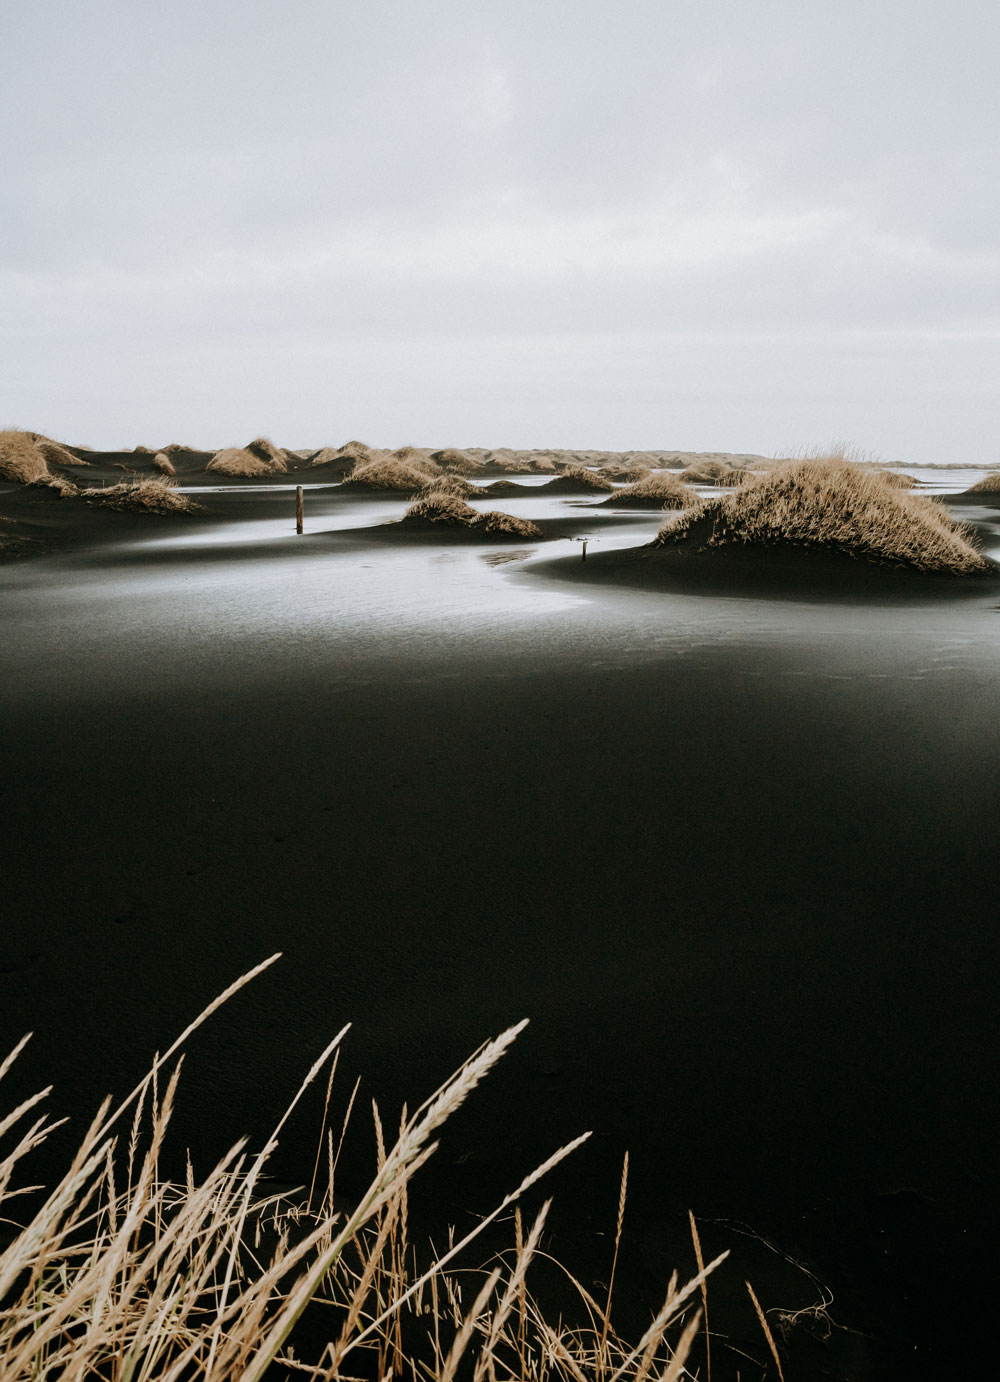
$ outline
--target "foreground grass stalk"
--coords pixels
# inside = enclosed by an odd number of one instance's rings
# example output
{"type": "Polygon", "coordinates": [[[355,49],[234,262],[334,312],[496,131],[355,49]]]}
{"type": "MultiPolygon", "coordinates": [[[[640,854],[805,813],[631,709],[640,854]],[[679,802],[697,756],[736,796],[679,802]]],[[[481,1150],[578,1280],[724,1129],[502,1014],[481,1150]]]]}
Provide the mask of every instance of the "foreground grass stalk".
{"type": "MultiPolygon", "coordinates": [[[[275,961],[274,956],[234,983],[189,1025],[121,1104],[105,1099],[62,1177],[0,1251],[0,1382],[259,1382],[279,1376],[343,1382],[376,1366],[379,1379],[448,1382],[471,1367],[472,1382],[641,1382],[652,1377],[678,1377],[699,1321],[688,1321],[675,1349],[666,1344],[665,1331],[722,1258],[706,1266],[680,1291],[673,1277],[665,1304],[634,1350],[621,1343],[609,1316],[623,1221],[628,1162],[623,1170],[611,1279],[603,1309],[565,1267],[591,1322],[578,1332],[551,1327],[525,1286],[529,1266],[539,1256],[551,1201],[545,1202],[525,1235],[519,1206],[524,1195],[590,1136],[586,1133],[559,1148],[460,1239],[449,1229],[444,1252],[418,1253],[409,1240],[407,1214],[409,1183],[435,1151],[437,1131],[496,1065],[525,1027],[523,1021],[483,1046],[410,1117],[404,1108],[396,1141],[387,1147],[376,1108],[377,1158],[374,1177],[347,1216],[335,1210],[333,1180],[348,1117],[335,1150],[329,1119],[332,1079],[345,1026],[316,1059],[261,1150],[251,1156],[244,1141],[236,1142],[199,1182],[188,1160],[183,1184],[164,1181],[159,1170],[183,1066],[166,1071],[186,1039],[225,1001],[275,961]],[[328,1185],[317,1194],[318,1152],[304,1199],[260,1194],[266,1167],[289,1120],[325,1066],[329,1065],[319,1147],[326,1143],[328,1185]],[[514,1254],[497,1253],[493,1266],[455,1274],[457,1259],[512,1210],[516,1236],[514,1254]],[[115,1126],[130,1109],[131,1125],[120,1154],[115,1126]],[[300,1356],[298,1328],[307,1312],[306,1345],[315,1361],[300,1356]]],[[[0,1218],[9,1217],[9,1202],[39,1188],[13,1185],[21,1164],[60,1123],[31,1117],[47,1090],[0,1118],[0,1137],[20,1128],[15,1145],[0,1157],[0,1218]]],[[[0,1065],[1,1080],[24,1048],[23,1040],[0,1065]]]]}

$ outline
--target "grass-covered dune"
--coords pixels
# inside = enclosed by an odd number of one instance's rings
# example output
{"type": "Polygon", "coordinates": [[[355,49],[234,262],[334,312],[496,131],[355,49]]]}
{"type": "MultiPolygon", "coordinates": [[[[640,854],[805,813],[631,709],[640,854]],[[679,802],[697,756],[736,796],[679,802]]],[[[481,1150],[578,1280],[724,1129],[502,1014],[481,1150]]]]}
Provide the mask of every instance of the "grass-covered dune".
{"type": "Polygon", "coordinates": [[[367,459],[357,462],[343,485],[344,490],[374,491],[387,491],[405,495],[414,496],[442,473],[432,461],[418,463],[401,461],[388,455],[374,460],[367,459]]]}
{"type": "Polygon", "coordinates": [[[556,478],[539,487],[538,492],[546,495],[559,494],[584,495],[602,491],[607,493],[613,489],[612,482],[599,473],[577,465],[568,468],[556,478]]]}
{"type": "Polygon", "coordinates": [[[990,472],[980,480],[968,488],[964,493],[968,494],[1000,494],[1000,469],[990,472]]]}
{"type": "Polygon", "coordinates": [[[497,511],[478,512],[456,495],[440,490],[433,490],[425,497],[420,499],[407,510],[402,520],[393,526],[414,529],[454,529],[474,537],[492,538],[497,537],[539,538],[543,531],[535,523],[497,511]]]}
{"type": "Polygon", "coordinates": [[[695,504],[664,526],[652,545],[655,549],[685,543],[708,547],[736,544],[759,546],[787,544],[925,571],[959,575],[987,573],[995,568],[971,542],[968,531],[951,518],[945,506],[931,499],[907,493],[890,478],[839,458],[792,461],[746,481],[728,494],[695,504]]]}
{"type": "Polygon", "coordinates": [[[102,487],[89,487],[80,491],[80,495],[90,503],[125,512],[159,514],[192,513],[202,508],[188,496],[177,491],[176,481],[168,476],[144,477],[137,476],[126,479],[114,485],[102,487]]]}
{"type": "Polygon", "coordinates": [[[227,448],[216,453],[205,469],[209,472],[230,476],[253,478],[283,474],[288,471],[288,457],[267,437],[255,438],[243,448],[227,448]]]}
{"type": "Polygon", "coordinates": [[[669,516],[652,542],[640,547],[590,554],[585,564],[566,557],[539,568],[565,579],[608,582],[641,588],[796,599],[935,597],[982,590],[982,581],[999,578],[1000,569],[980,551],[972,530],[955,521],[941,502],[906,491],[881,474],[835,456],[780,463],[726,493],[701,499],[669,516]]]}
{"type": "Polygon", "coordinates": [[[640,479],[617,490],[601,503],[605,506],[626,508],[659,510],[666,508],[680,508],[698,501],[694,491],[686,485],[683,479],[674,472],[661,471],[648,473],[640,479]]]}

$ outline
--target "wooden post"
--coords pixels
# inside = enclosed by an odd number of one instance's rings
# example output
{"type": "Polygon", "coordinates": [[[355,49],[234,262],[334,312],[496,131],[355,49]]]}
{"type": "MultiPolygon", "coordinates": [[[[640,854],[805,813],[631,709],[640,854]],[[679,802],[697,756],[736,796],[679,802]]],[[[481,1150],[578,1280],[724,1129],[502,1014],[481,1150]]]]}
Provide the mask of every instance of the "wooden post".
{"type": "Polygon", "coordinates": [[[584,561],[586,560],[587,550],[587,544],[589,539],[582,539],[582,549],[581,560],[584,561]]]}
{"type": "Polygon", "coordinates": [[[303,488],[301,485],[296,487],[296,533],[300,535],[303,533],[303,488]]]}

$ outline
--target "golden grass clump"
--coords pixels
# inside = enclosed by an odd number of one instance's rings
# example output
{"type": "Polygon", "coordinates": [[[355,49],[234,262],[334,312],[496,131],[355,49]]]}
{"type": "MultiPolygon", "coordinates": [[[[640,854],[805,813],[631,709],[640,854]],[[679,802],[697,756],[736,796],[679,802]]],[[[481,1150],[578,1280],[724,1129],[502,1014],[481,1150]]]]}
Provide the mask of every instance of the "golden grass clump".
{"type": "Polygon", "coordinates": [[[363,463],[374,458],[376,454],[373,448],[360,441],[354,440],[349,440],[338,449],[338,454],[359,463],[363,463]]]}
{"type": "Polygon", "coordinates": [[[45,456],[30,433],[13,429],[0,431],[0,478],[16,483],[29,484],[46,481],[51,476],[45,456]]]}
{"type": "Polygon", "coordinates": [[[609,506],[632,508],[679,508],[696,501],[696,495],[676,473],[666,471],[650,472],[640,479],[612,493],[604,503],[609,506]]]}
{"type": "Polygon", "coordinates": [[[1000,493],[1000,470],[991,472],[968,488],[965,493],[969,494],[978,493],[984,493],[993,494],[1000,493]]]}
{"type": "Polygon", "coordinates": [[[170,457],[163,452],[159,452],[154,455],[153,464],[155,469],[168,476],[176,476],[176,470],[170,457]]]}
{"type": "Polygon", "coordinates": [[[613,487],[612,482],[601,473],[578,466],[567,466],[549,485],[545,486],[546,492],[561,490],[580,490],[611,491],[613,487]]]}
{"type": "MultiPolygon", "coordinates": [[[[268,462],[244,448],[227,448],[216,453],[206,467],[206,471],[232,476],[249,477],[253,478],[275,474],[275,468],[268,462]]],[[[170,453],[166,450],[165,454],[169,457],[170,453]]]]}
{"type": "Polygon", "coordinates": [[[133,453],[139,455],[145,455],[164,454],[154,452],[154,449],[143,445],[138,445],[133,448],[133,453]]]}
{"type": "Polygon", "coordinates": [[[648,462],[628,459],[622,460],[614,459],[600,462],[599,467],[600,473],[606,478],[612,481],[634,483],[638,481],[645,475],[651,473],[652,468],[648,462]]]}
{"type": "Polygon", "coordinates": [[[419,464],[427,462],[431,456],[431,450],[424,448],[419,448],[410,444],[406,444],[398,448],[391,453],[394,458],[405,463],[419,464]]]}
{"type": "Polygon", "coordinates": [[[972,544],[967,530],[953,520],[941,503],[890,485],[881,474],[836,456],[785,462],[750,480],[723,497],[699,501],[666,524],[652,545],[669,545],[695,531],[709,546],[736,543],[763,545],[787,544],[842,552],[865,560],[901,565],[928,571],[968,574],[990,571],[993,567],[972,544]]]}
{"type": "MultiPolygon", "coordinates": [[[[178,1051],[213,1011],[278,958],[274,956],[241,978],[194,1020],[122,1103],[103,1102],[61,1181],[27,1199],[25,1163],[60,1123],[38,1110],[49,1090],[24,1101],[0,1121],[3,1130],[18,1129],[0,1160],[0,1210],[6,1226],[0,1257],[0,1374],[6,1382],[52,1382],[66,1377],[124,1382],[258,1382],[278,1376],[342,1382],[360,1376],[451,1382],[459,1373],[478,1382],[679,1382],[702,1319],[706,1281],[729,1254],[705,1263],[692,1225],[697,1271],[683,1287],[673,1274],[664,1301],[639,1340],[628,1343],[613,1325],[611,1284],[598,1302],[572,1275],[586,1324],[575,1328],[547,1318],[526,1277],[540,1248],[550,1202],[522,1220],[523,1197],[590,1136],[586,1133],[559,1147],[463,1234],[441,1225],[441,1250],[412,1238],[407,1209],[413,1177],[435,1152],[437,1132],[496,1066],[527,1024],[522,1022],[488,1041],[387,1137],[376,1105],[373,1109],[377,1154],[373,1177],[349,1209],[335,1201],[338,1138],[329,1101],[345,1027],[326,1045],[259,1153],[238,1140],[201,1178],[190,1167],[184,1183],[165,1181],[160,1172],[179,1083],[178,1051]],[[280,1135],[307,1090],[329,1070],[319,1155],[309,1188],[297,1197],[272,1192],[265,1177],[280,1135]],[[512,1221],[510,1246],[476,1267],[469,1253],[512,1221]]],[[[622,1235],[627,1180],[623,1171],[611,1281],[622,1235]]],[[[2,1079],[23,1051],[26,1036],[0,1065],[2,1079]]]]}
{"type": "Polygon", "coordinates": [[[682,479],[693,483],[727,485],[737,485],[751,476],[753,472],[742,467],[735,466],[730,462],[710,457],[704,457],[696,460],[684,468],[681,472],[682,479]]]}
{"type": "Polygon", "coordinates": [[[480,514],[459,497],[438,491],[421,498],[406,511],[403,522],[419,525],[429,523],[463,528],[486,534],[539,538],[542,530],[533,523],[501,512],[491,511],[480,514]]]}
{"type": "Polygon", "coordinates": [[[270,466],[271,473],[279,473],[288,471],[288,463],[287,456],[268,437],[258,437],[247,444],[245,450],[270,466]]]}
{"type": "Polygon", "coordinates": [[[483,490],[467,480],[461,475],[452,473],[433,478],[419,491],[417,497],[421,499],[438,494],[443,494],[465,500],[483,497],[483,490]]]}
{"type": "Polygon", "coordinates": [[[112,486],[87,488],[80,491],[83,497],[93,503],[120,511],[155,514],[192,513],[202,508],[188,496],[178,493],[173,480],[166,478],[135,476],[112,486]]]}
{"type": "Polygon", "coordinates": [[[420,465],[402,462],[388,456],[356,463],[347,480],[349,484],[380,490],[393,490],[415,495],[440,473],[431,462],[420,465]]]}
{"type": "Polygon", "coordinates": [[[405,521],[424,521],[452,526],[470,527],[478,520],[479,514],[460,497],[441,490],[432,489],[408,508],[404,516],[405,521]]]}
{"type": "Polygon", "coordinates": [[[488,511],[479,515],[475,526],[480,531],[491,534],[500,534],[530,538],[538,538],[542,536],[542,531],[538,525],[528,520],[499,511],[488,511]]]}
{"type": "Polygon", "coordinates": [[[430,459],[444,470],[467,474],[473,473],[481,468],[481,463],[476,460],[463,451],[455,448],[448,448],[431,453],[430,459]]]}

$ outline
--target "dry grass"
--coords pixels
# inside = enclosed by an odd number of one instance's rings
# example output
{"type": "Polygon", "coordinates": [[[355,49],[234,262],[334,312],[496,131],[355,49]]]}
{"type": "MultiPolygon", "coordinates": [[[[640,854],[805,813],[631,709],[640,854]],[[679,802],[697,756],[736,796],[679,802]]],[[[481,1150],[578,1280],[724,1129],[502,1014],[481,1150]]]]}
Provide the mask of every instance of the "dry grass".
{"type": "Polygon", "coordinates": [[[481,463],[462,450],[451,448],[448,448],[431,453],[430,459],[440,466],[442,470],[468,474],[473,473],[481,468],[481,463]]]}
{"type": "Polygon", "coordinates": [[[682,470],[681,477],[690,483],[713,484],[725,486],[738,484],[751,477],[754,472],[741,467],[734,466],[730,462],[712,458],[700,458],[682,470]]]}
{"type": "Polygon", "coordinates": [[[441,490],[432,490],[408,508],[404,516],[405,521],[423,521],[451,526],[472,527],[480,515],[460,497],[441,490]]]}
{"type": "Polygon", "coordinates": [[[207,471],[226,475],[253,478],[274,475],[276,471],[273,465],[244,448],[227,448],[216,453],[206,467],[207,471]]]}
{"type": "Polygon", "coordinates": [[[461,499],[483,498],[483,490],[472,484],[461,475],[457,474],[447,474],[433,479],[418,493],[417,497],[422,499],[437,494],[447,495],[461,499]]]}
{"type": "MultiPolygon", "coordinates": [[[[14,1229],[0,1255],[0,1376],[6,1382],[100,1379],[104,1382],[257,1382],[277,1375],[331,1382],[363,1376],[425,1382],[453,1382],[457,1372],[482,1382],[678,1382],[700,1325],[697,1296],[726,1253],[699,1269],[683,1288],[673,1275],[662,1306],[634,1346],[619,1336],[612,1319],[610,1287],[602,1305],[574,1279],[586,1325],[574,1329],[549,1321],[528,1288],[526,1275],[543,1248],[548,1202],[527,1227],[519,1209],[522,1197],[590,1135],[586,1133],[553,1153],[457,1242],[454,1231],[442,1231],[443,1253],[410,1242],[407,1208],[412,1179],[435,1150],[437,1131],[502,1058],[526,1024],[520,1023],[484,1045],[401,1125],[399,1137],[388,1145],[375,1107],[377,1159],[371,1181],[349,1212],[337,1212],[334,1196],[339,1140],[327,1120],[342,1029],[315,1062],[260,1153],[237,1141],[201,1180],[189,1169],[185,1184],[166,1182],[159,1170],[178,1087],[177,1051],[212,1012],[277,958],[273,957],[233,985],[187,1028],[121,1105],[102,1104],[60,1182],[27,1200],[20,1180],[31,1155],[59,1124],[39,1111],[47,1090],[22,1103],[0,1122],[14,1143],[0,1161],[0,1215],[14,1229]],[[320,1143],[326,1175],[298,1197],[267,1194],[264,1181],[269,1160],[302,1095],[330,1066],[320,1143]],[[469,1252],[486,1228],[513,1219],[513,1244],[483,1268],[468,1265],[469,1252]]],[[[26,1037],[0,1065],[1,1080],[24,1048],[26,1037]]],[[[614,1252],[622,1235],[624,1182],[614,1252]]]]}
{"type": "Polygon", "coordinates": [[[153,464],[156,470],[166,475],[171,477],[176,475],[176,470],[170,457],[163,452],[159,452],[154,455],[153,464]]]}
{"type": "Polygon", "coordinates": [[[788,544],[843,552],[866,560],[908,566],[922,570],[966,574],[990,571],[992,566],[972,544],[967,530],[952,520],[943,504],[905,491],[888,483],[882,474],[835,456],[783,463],[750,480],[723,497],[698,502],[662,528],[654,545],[668,545],[695,531],[709,545],[736,543],[767,545],[788,544]]]}
{"type": "Polygon", "coordinates": [[[652,468],[648,462],[628,459],[623,460],[616,459],[599,462],[600,473],[606,478],[612,481],[632,483],[638,482],[643,476],[650,473],[652,468]]]}
{"type": "Polygon", "coordinates": [[[475,526],[479,531],[490,534],[518,536],[528,538],[538,538],[542,536],[542,531],[534,522],[499,511],[488,511],[479,515],[475,526]]]}
{"type": "Polygon", "coordinates": [[[76,467],[83,466],[90,466],[92,462],[80,458],[61,444],[39,434],[32,434],[35,444],[42,453],[48,463],[52,465],[76,467]]]}
{"type": "Polygon", "coordinates": [[[546,492],[590,490],[607,492],[613,489],[611,481],[603,474],[578,466],[567,466],[555,480],[545,487],[546,492]]]}
{"type": "Polygon", "coordinates": [[[0,431],[0,478],[16,483],[29,484],[47,480],[50,474],[45,456],[34,440],[32,434],[22,431],[10,429],[0,431]]]}
{"type": "Polygon", "coordinates": [[[338,455],[350,459],[359,463],[363,463],[372,459],[377,455],[376,451],[365,443],[355,440],[350,440],[338,448],[338,455]]]}
{"type": "Polygon", "coordinates": [[[288,468],[287,456],[269,438],[259,437],[248,443],[245,450],[265,463],[270,467],[271,473],[278,473],[287,472],[288,468]]]}
{"type": "Polygon", "coordinates": [[[487,458],[488,462],[499,467],[508,472],[518,474],[541,474],[554,475],[558,473],[559,467],[551,457],[531,452],[519,452],[503,449],[490,453],[487,458]]]}
{"type": "Polygon", "coordinates": [[[480,514],[459,497],[438,491],[433,491],[406,510],[403,521],[416,525],[429,523],[455,527],[486,534],[536,538],[541,536],[541,530],[534,523],[497,511],[490,511],[480,514]]]}
{"type": "Polygon", "coordinates": [[[379,490],[391,490],[413,495],[428,485],[439,473],[431,462],[421,465],[401,462],[391,456],[357,463],[348,477],[347,483],[379,490]]]}
{"type": "Polygon", "coordinates": [[[964,492],[968,494],[979,493],[989,493],[991,494],[1000,493],[1000,471],[993,471],[971,486],[964,492]]]}
{"type": "Polygon", "coordinates": [[[192,513],[203,507],[193,502],[189,496],[178,493],[173,480],[166,478],[136,476],[112,486],[87,488],[80,491],[81,495],[90,502],[120,511],[155,514],[192,513]]]}
{"type": "Polygon", "coordinates": [[[677,474],[665,471],[651,472],[636,482],[616,491],[605,502],[607,506],[634,508],[680,508],[697,500],[694,493],[677,474]]]}

